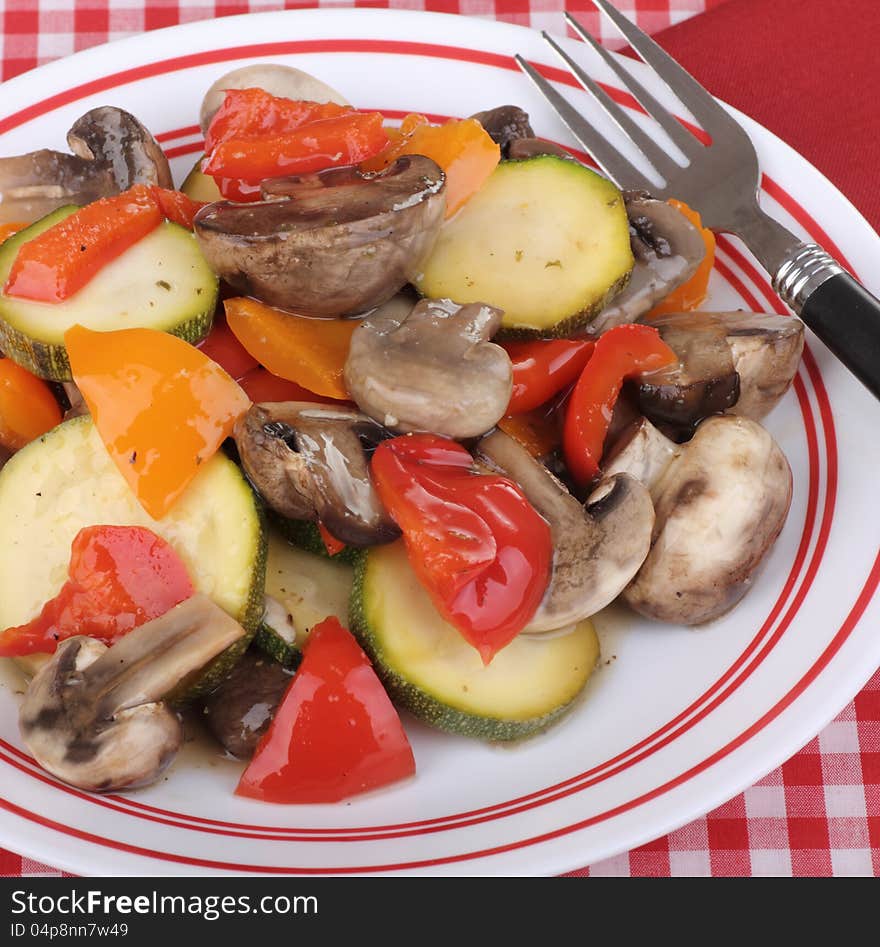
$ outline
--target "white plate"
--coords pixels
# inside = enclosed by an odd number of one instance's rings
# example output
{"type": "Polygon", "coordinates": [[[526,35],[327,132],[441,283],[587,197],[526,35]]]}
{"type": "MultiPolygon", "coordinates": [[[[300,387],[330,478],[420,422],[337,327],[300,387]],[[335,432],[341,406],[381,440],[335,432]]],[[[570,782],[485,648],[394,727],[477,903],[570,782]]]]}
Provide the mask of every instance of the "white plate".
{"type": "MultiPolygon", "coordinates": [[[[158,786],[129,796],[95,797],[63,787],[37,769],[21,747],[13,681],[0,691],[0,844],[81,874],[300,872],[323,873],[545,874],[573,869],[644,843],[697,817],[749,786],[810,740],[864,684],[880,661],[875,471],[880,467],[879,407],[812,337],[794,389],[766,422],[790,459],[796,481],[791,516],[765,568],[744,603],[725,619],[700,632],[652,625],[620,610],[599,617],[604,662],[575,711],[543,737],[513,748],[492,747],[438,733],[407,719],[419,771],[412,781],[336,806],[273,807],[232,796],[239,768],[191,749],[158,786]]],[[[444,15],[379,11],[319,10],[262,14],[180,26],[90,50],[5,83],[0,90],[0,154],[64,146],[64,132],[78,115],[95,105],[114,104],[129,109],[157,133],[172,157],[178,182],[198,151],[197,114],[202,94],[217,76],[247,61],[268,59],[298,65],[334,85],[363,108],[460,116],[509,101],[526,107],[539,134],[570,144],[569,136],[509,58],[516,50],[537,63],[556,65],[537,34],[519,27],[444,15]]],[[[847,201],[812,167],[761,127],[739,115],[752,135],[767,177],[762,202],[782,222],[840,254],[876,293],[878,237],[847,201]]],[[[714,308],[779,306],[754,261],[731,241],[722,240],[710,298],[714,308]]],[[[568,46],[612,87],[612,77],[577,43],[568,46]]],[[[556,70],[565,93],[589,115],[595,110],[556,70]]],[[[665,90],[644,70],[643,81],[671,105],[665,90]]]]}

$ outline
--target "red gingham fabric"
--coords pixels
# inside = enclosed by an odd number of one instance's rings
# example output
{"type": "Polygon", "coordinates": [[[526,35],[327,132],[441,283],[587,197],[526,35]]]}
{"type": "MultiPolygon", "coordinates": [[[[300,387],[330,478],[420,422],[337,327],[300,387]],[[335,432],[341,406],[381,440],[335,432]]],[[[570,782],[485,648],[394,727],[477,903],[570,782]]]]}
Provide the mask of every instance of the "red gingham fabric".
{"type": "MultiPolygon", "coordinates": [[[[640,848],[577,871],[571,875],[662,876],[880,876],[880,670],[854,701],[821,733],[789,761],[742,794],[697,821],[640,848]]],[[[1,0],[0,77],[5,79],[45,62],[103,42],[152,29],[224,15],[307,6],[367,6],[452,12],[502,20],[563,33],[563,9],[575,13],[605,40],[613,38],[588,0],[354,0],[350,2],[236,2],[145,0],[1,0]]],[[[618,6],[644,29],[652,33],[721,4],[726,0],[618,0],[618,6]]],[[[61,875],[59,871],[0,848],[0,876],[61,875]]]]}

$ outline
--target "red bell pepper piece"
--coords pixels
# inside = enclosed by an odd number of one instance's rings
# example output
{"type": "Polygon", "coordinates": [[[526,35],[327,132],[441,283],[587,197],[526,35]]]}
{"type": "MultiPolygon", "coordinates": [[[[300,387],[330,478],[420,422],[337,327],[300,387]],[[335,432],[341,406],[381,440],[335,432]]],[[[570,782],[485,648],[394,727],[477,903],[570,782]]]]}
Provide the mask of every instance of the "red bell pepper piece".
{"type": "Polygon", "coordinates": [[[51,303],[62,301],[72,296],[95,276],[98,272],[162,223],[162,212],[147,185],[137,185],[124,193],[88,204],[21,246],[13,263],[4,288],[5,295],[51,303]]]}
{"type": "Polygon", "coordinates": [[[328,618],[314,627],[305,642],[303,661],[284,696],[274,718],[237,786],[236,794],[274,803],[330,803],[404,779],[415,773],[415,761],[400,719],[364,652],[336,618],[328,618]]]}
{"type": "Polygon", "coordinates": [[[614,407],[624,381],[668,366],[677,362],[677,356],[661,339],[656,329],[645,325],[629,324],[615,327],[601,336],[568,401],[563,433],[563,448],[567,465],[577,484],[586,485],[597,476],[605,439],[614,407]]]}
{"type": "Polygon", "coordinates": [[[307,123],[352,113],[353,108],[332,103],[320,103],[278,97],[260,88],[226,89],[223,103],[213,117],[205,137],[205,151],[208,155],[219,143],[232,139],[252,139],[288,133],[307,123]]]}
{"type": "Polygon", "coordinates": [[[219,365],[234,379],[239,382],[251,371],[258,368],[260,362],[250,355],[231,330],[222,315],[218,313],[215,318],[210,332],[197,346],[203,354],[219,365]]]}
{"type": "Polygon", "coordinates": [[[318,524],[318,529],[327,554],[332,557],[336,555],[346,548],[346,543],[339,540],[319,521],[318,524]]]}
{"type": "Polygon", "coordinates": [[[195,201],[182,192],[163,188],[152,184],[150,188],[152,196],[157,203],[163,216],[170,221],[191,230],[193,229],[193,219],[195,215],[207,202],[195,201]]]}
{"type": "Polygon", "coordinates": [[[85,635],[99,639],[109,645],[133,629],[163,614],[192,595],[194,590],[185,565],[167,542],[146,528],[133,526],[102,526],[82,528],[73,540],[67,581],[56,596],[44,605],[39,615],[26,624],[0,631],[0,657],[19,656],[35,653],[54,653],[60,641],[75,635],[85,635]]]}
{"type": "Polygon", "coordinates": [[[528,412],[547,402],[554,395],[576,381],[593,352],[594,342],[586,340],[559,339],[507,343],[503,345],[509,356],[513,367],[513,390],[506,414],[511,415],[528,412]]]}
{"type": "Polygon", "coordinates": [[[372,473],[381,501],[402,530],[411,565],[441,614],[478,650],[485,664],[520,632],[534,613],[548,586],[553,552],[549,526],[533,508],[517,485],[504,477],[476,474],[470,454],[456,442],[427,433],[392,438],[381,443],[372,457],[372,473]]]}
{"type": "Polygon", "coordinates": [[[389,140],[380,113],[352,113],[309,123],[284,134],[258,138],[228,139],[219,143],[209,154],[203,166],[204,173],[221,178],[241,179],[253,183],[269,178],[308,173],[339,165],[355,164],[381,151],[389,140]]]}

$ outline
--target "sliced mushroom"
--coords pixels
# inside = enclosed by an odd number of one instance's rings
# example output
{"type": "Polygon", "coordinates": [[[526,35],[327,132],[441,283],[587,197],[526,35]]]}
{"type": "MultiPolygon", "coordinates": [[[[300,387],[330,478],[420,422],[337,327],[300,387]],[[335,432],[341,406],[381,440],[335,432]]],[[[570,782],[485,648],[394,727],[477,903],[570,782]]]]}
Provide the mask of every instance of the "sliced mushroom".
{"type": "Polygon", "coordinates": [[[426,431],[458,439],[479,436],[492,428],[505,412],[512,390],[512,366],[505,350],[489,341],[500,326],[503,312],[493,307],[477,303],[460,306],[448,300],[420,300],[413,308],[398,298],[366,317],[353,333],[344,373],[346,388],[361,410],[391,430],[399,432],[426,431]]]}
{"type": "Polygon", "coordinates": [[[205,719],[212,733],[229,753],[241,759],[248,759],[252,756],[261,737],[266,732],[283,697],[292,680],[293,672],[258,652],[249,651],[241,658],[225,681],[204,702],[205,719]]]}
{"type": "Polygon", "coordinates": [[[89,791],[104,792],[135,788],[152,782],[171,762],[182,743],[183,731],[179,717],[164,701],[180,684],[245,634],[243,628],[207,597],[199,593],[162,616],[133,630],[109,648],[95,639],[79,636],[65,640],[31,681],[20,709],[20,728],[26,744],[40,765],[63,781],[89,791]]]}
{"type": "Polygon", "coordinates": [[[705,254],[705,245],[697,228],[682,214],[667,202],[655,200],[643,192],[625,191],[624,198],[630,222],[631,243],[635,261],[628,284],[590,324],[589,329],[591,333],[599,334],[616,325],[634,322],[673,290],[691,278],[705,254]]]}
{"type": "Polygon", "coordinates": [[[522,109],[514,105],[504,105],[476,113],[470,117],[479,122],[490,136],[500,147],[503,159],[509,157],[510,147],[514,141],[525,139],[534,139],[534,132],[531,126],[528,114],[522,109]]]}
{"type": "Polygon", "coordinates": [[[654,422],[669,426],[681,436],[688,437],[702,418],[730,409],[734,413],[760,420],[780,399],[789,388],[796,372],[803,346],[803,324],[797,319],[771,314],[737,312],[721,313],[700,312],[668,314],[650,320],[650,324],[658,329],[662,338],[679,355],[679,364],[672,369],[656,373],[639,386],[639,403],[643,414],[654,422]]]}
{"type": "Polygon", "coordinates": [[[583,507],[555,477],[514,440],[498,430],[478,442],[475,456],[483,465],[514,480],[521,488],[532,505],[549,522],[554,549],[552,579],[543,600],[524,632],[546,632],[569,626],[599,611],[616,598],[636,573],[648,554],[655,513],[648,492],[637,480],[622,473],[601,481],[583,507]]]}
{"type": "Polygon", "coordinates": [[[154,184],[169,188],[174,187],[169,167],[162,149],[147,129],[130,113],[116,107],[100,107],[91,110],[79,118],[69,130],[67,140],[73,155],[45,149],[18,156],[0,158],[0,223],[17,221],[29,223],[66,204],[83,205],[100,198],[114,195],[138,183],[154,184]]]}
{"type": "Polygon", "coordinates": [[[721,319],[725,326],[735,368],[740,378],[740,397],[731,412],[760,421],[780,400],[790,387],[798,368],[804,345],[804,325],[798,318],[762,313],[734,312],[713,314],[715,318],[721,319]]]}
{"type": "Polygon", "coordinates": [[[206,133],[211,120],[223,101],[225,91],[231,89],[259,88],[275,96],[292,99],[323,103],[332,102],[343,105],[349,104],[341,94],[327,84],[305,72],[293,67],[272,63],[259,63],[238,68],[223,75],[212,84],[205,95],[200,110],[200,125],[202,133],[206,133]]]}
{"type": "Polygon", "coordinates": [[[723,324],[703,313],[686,313],[661,316],[650,320],[650,325],[658,330],[664,342],[672,348],[679,360],[676,365],[645,377],[639,386],[639,406],[642,413],[653,422],[662,424],[681,434],[682,439],[690,436],[699,421],[714,414],[721,413],[736,403],[740,394],[740,378],[734,366],[734,361],[723,324]]]}
{"type": "Polygon", "coordinates": [[[363,312],[386,302],[414,276],[435,242],[445,211],[445,175],[431,159],[421,156],[402,156],[381,173],[363,174],[354,167],[334,168],[308,175],[264,182],[265,201],[243,205],[220,201],[203,208],[195,218],[195,231],[204,254],[216,272],[234,288],[276,306],[323,317],[333,317],[363,312]]]}
{"type": "Polygon", "coordinates": [[[367,450],[377,444],[386,434],[370,417],[354,411],[304,402],[256,403],[237,423],[234,434],[244,471],[271,508],[289,519],[320,520],[335,538],[350,545],[365,546],[388,542],[399,536],[399,531],[384,509],[372,485],[367,450]]]}
{"type": "Polygon", "coordinates": [[[635,578],[622,595],[625,601],[639,613],[661,621],[690,625],[701,624],[723,615],[745,595],[759,566],[778,537],[786,519],[792,496],[792,476],[787,460],[769,433],[753,420],[724,414],[701,423],[691,441],[684,445],[654,485],[656,518],[650,553],[635,578]]]}

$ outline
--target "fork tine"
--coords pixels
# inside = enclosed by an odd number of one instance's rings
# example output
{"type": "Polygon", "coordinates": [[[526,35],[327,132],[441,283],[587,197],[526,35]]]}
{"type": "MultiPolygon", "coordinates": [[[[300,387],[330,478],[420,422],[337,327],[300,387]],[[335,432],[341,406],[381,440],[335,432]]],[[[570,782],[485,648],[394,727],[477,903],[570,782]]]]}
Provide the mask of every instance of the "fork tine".
{"type": "Polygon", "coordinates": [[[666,152],[635,123],[626,111],[619,107],[610,97],[546,32],[542,30],[542,36],[569,68],[586,90],[593,96],[619,127],[631,140],[657,171],[668,179],[670,173],[678,170],[682,167],[675,163],[666,152]]]}
{"type": "Polygon", "coordinates": [[[708,92],[683,68],[657,44],[607,0],[592,0],[593,4],[604,12],[639,55],[659,76],[670,89],[693,114],[708,133],[712,134],[712,127],[730,129],[732,125],[739,131],[739,126],[717,104],[708,92]]]}
{"type": "Polygon", "coordinates": [[[588,122],[522,57],[516,53],[514,57],[521,70],[528,76],[551,105],[570,130],[578,142],[589,152],[600,167],[619,187],[639,188],[656,192],[657,188],[643,174],[612,146],[598,134],[588,122]]]}
{"type": "Polygon", "coordinates": [[[588,32],[584,26],[569,13],[565,13],[565,19],[580,37],[594,49],[630,91],[650,116],[658,123],[685,155],[692,157],[702,146],[692,134],[686,130],[674,116],[627,70],[588,32]]]}

